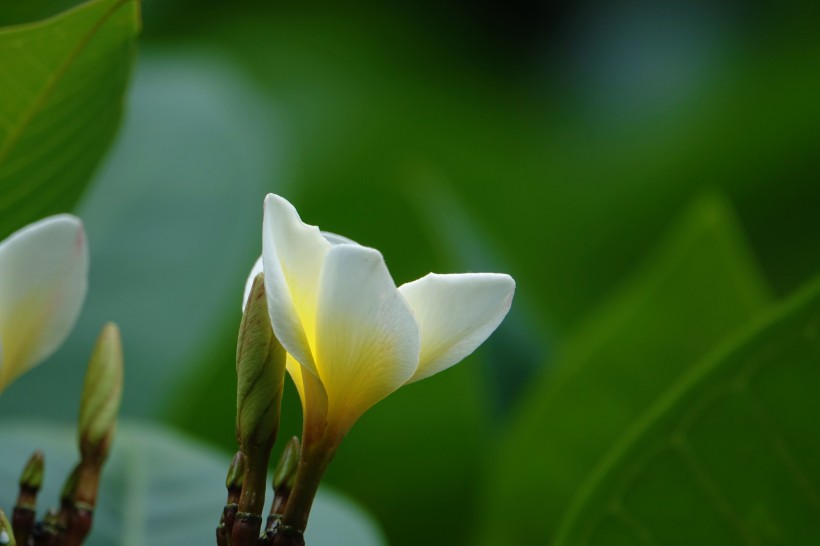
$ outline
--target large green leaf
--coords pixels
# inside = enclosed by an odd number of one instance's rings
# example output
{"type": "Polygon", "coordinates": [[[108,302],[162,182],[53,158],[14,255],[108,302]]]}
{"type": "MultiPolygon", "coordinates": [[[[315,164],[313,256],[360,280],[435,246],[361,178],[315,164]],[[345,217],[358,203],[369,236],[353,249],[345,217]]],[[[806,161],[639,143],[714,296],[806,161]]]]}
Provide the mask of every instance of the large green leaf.
{"type": "Polygon", "coordinates": [[[78,0],[28,0],[23,2],[6,2],[0,3],[0,25],[5,26],[37,21],[55,15],[80,3],[78,0]]]}
{"type": "Polygon", "coordinates": [[[528,539],[552,537],[571,497],[606,451],[648,406],[693,363],[723,338],[764,306],[768,294],[748,255],[733,218],[723,201],[708,196],[696,203],[677,229],[661,243],[657,255],[568,343],[557,360],[555,374],[545,375],[522,402],[515,422],[494,466],[495,470],[486,492],[487,501],[482,539],[484,544],[526,543],[528,539]]]}
{"type": "MultiPolygon", "coordinates": [[[[91,249],[91,282],[83,312],[69,340],[49,361],[24,376],[3,396],[8,402],[4,414],[62,419],[74,406],[60,394],[66,389],[81,389],[82,369],[101,324],[112,319],[122,328],[128,373],[123,400],[124,415],[156,415],[167,404],[196,388],[212,358],[214,344],[224,331],[234,345],[241,312],[240,300],[247,274],[261,251],[262,201],[267,188],[282,187],[279,160],[283,140],[277,131],[275,111],[253,85],[223,61],[201,51],[165,53],[143,48],[128,102],[128,113],[119,139],[77,210],[85,222],[91,249]],[[24,401],[37,399],[33,407],[24,401]]],[[[221,408],[212,403],[216,393],[209,391],[209,405],[224,416],[224,429],[215,421],[208,425],[217,436],[232,439],[233,402],[221,408]]],[[[227,357],[216,364],[233,374],[233,347],[227,357]]],[[[226,383],[215,387],[230,397],[234,395],[233,375],[226,383]]]]}
{"type": "MultiPolygon", "coordinates": [[[[127,424],[118,430],[111,458],[105,469],[93,529],[87,546],[104,545],[138,546],[147,545],[201,546],[214,543],[214,532],[225,498],[224,482],[229,458],[176,435],[169,430],[147,425],[127,424]]],[[[63,480],[77,459],[75,434],[69,427],[30,423],[8,422],[0,425],[0,505],[9,510],[15,502],[18,475],[34,448],[42,449],[46,456],[45,486],[39,497],[41,509],[56,504],[63,480]]],[[[381,534],[371,519],[347,500],[331,490],[324,489],[319,491],[306,535],[307,543],[312,546],[378,546],[384,543],[381,534]]]]}
{"type": "Polygon", "coordinates": [[[816,544],[820,539],[820,437],[817,433],[817,419],[820,409],[820,279],[816,281],[699,364],[677,382],[627,432],[596,467],[574,497],[556,540],[557,545],[667,544],[672,545],[712,544],[743,545],[816,544]]]}
{"type": "Polygon", "coordinates": [[[71,209],[79,198],[93,171],[114,136],[122,110],[123,97],[134,55],[135,37],[139,28],[139,2],[135,0],[95,0],[82,6],[42,22],[0,29],[0,239],[21,226],[39,217],[71,209]]]}

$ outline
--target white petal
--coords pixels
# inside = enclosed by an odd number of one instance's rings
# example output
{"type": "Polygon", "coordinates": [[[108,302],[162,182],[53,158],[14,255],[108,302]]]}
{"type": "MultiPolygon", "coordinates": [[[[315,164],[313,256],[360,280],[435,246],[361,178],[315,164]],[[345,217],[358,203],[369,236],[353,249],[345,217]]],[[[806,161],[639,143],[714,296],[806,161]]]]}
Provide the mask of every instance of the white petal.
{"type": "Polygon", "coordinates": [[[0,392],[4,389],[11,381],[55,352],[70,332],[79,314],[87,289],[88,265],[88,250],[81,220],[69,215],[57,215],[32,224],[13,234],[0,244],[0,335],[3,351],[0,367],[0,392]]]}
{"type": "Polygon", "coordinates": [[[343,434],[368,408],[404,384],[415,373],[419,352],[419,333],[417,324],[407,303],[399,293],[378,251],[357,245],[342,244],[334,247],[327,254],[320,281],[318,298],[316,364],[328,398],[328,426],[333,426],[343,434]]]}
{"type": "Polygon", "coordinates": [[[244,312],[245,307],[253,285],[253,282],[256,276],[263,271],[263,263],[261,255],[254,264],[250,273],[246,281],[242,301],[242,311],[244,312]]]}
{"type": "Polygon", "coordinates": [[[432,273],[422,278],[402,286],[398,290],[405,297],[414,313],[420,329],[421,347],[419,366],[410,382],[428,377],[457,363],[474,351],[498,326],[509,310],[515,287],[515,283],[509,275],[484,273],[443,275],[432,273]]]}
{"type": "Polygon", "coordinates": [[[322,231],[321,233],[324,238],[333,246],[341,244],[358,244],[358,243],[344,236],[330,232],[322,231]]]}
{"type": "Polygon", "coordinates": [[[314,355],[316,312],[316,296],[320,272],[324,258],[331,245],[321,234],[318,228],[303,223],[294,207],[287,200],[270,193],[265,200],[263,228],[263,264],[268,305],[274,332],[288,353],[310,369],[315,370],[314,355]]]}

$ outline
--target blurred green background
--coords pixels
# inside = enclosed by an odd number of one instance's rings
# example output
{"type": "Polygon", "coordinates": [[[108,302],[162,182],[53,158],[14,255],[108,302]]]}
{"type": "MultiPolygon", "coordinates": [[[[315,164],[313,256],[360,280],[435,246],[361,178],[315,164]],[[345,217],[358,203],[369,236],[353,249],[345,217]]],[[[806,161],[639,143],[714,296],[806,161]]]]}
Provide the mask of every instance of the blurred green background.
{"type": "MultiPolygon", "coordinates": [[[[820,273],[820,70],[820,38],[811,4],[690,3],[484,2],[311,3],[184,0],[145,0],[138,56],[118,137],[73,209],[86,223],[92,252],[91,287],[79,324],[60,353],[18,381],[3,398],[3,413],[70,421],[82,380],[78,370],[102,321],[115,319],[123,329],[127,369],[123,415],[166,423],[228,452],[233,448],[233,357],[243,283],[261,248],[261,203],[266,192],[279,192],[294,203],[305,221],[382,250],[397,284],[432,272],[503,271],[517,279],[517,292],[509,318],[482,348],[454,369],[395,393],[363,417],[343,444],[326,479],[375,515],[391,544],[541,544],[553,539],[578,490],[610,449],[688,370],[750,324],[776,322],[788,312],[768,310],[820,273]]],[[[819,532],[816,525],[790,524],[764,508],[793,494],[769,489],[760,505],[733,509],[766,544],[819,532]]],[[[76,2],[42,0],[0,10],[4,24],[35,20],[76,2]]],[[[285,395],[285,435],[298,433],[302,416],[292,388],[285,395]]],[[[801,471],[809,492],[819,483],[815,441],[796,455],[816,462],[801,471]]],[[[603,544],[638,543],[632,539],[615,531],[603,544]]],[[[752,437],[729,423],[735,446],[752,437]]],[[[815,497],[804,521],[820,520],[815,497]]],[[[782,441],[802,445],[804,427],[782,441]]],[[[797,389],[807,378],[798,374],[788,383],[797,389]]],[[[758,448],[742,456],[768,460],[758,448]]],[[[792,420],[772,425],[783,433],[792,420]]]]}

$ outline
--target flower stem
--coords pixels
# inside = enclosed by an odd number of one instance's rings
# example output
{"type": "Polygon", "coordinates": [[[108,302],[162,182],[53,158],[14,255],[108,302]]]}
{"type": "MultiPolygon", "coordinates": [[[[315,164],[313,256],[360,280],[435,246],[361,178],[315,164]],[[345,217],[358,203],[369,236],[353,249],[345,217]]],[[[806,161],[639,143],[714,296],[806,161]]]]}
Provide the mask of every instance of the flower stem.
{"type": "Polygon", "coordinates": [[[267,464],[269,460],[271,446],[267,445],[259,449],[248,450],[245,454],[246,458],[246,463],[241,494],[238,505],[238,509],[233,524],[231,541],[234,546],[255,546],[261,530],[262,518],[261,514],[264,507],[265,493],[267,478],[267,464]]]}
{"type": "Polygon", "coordinates": [[[304,447],[293,489],[288,499],[282,521],[283,526],[291,528],[302,533],[306,528],[311,508],[322,478],[337,449],[338,441],[332,441],[326,434],[316,445],[304,447]]]}

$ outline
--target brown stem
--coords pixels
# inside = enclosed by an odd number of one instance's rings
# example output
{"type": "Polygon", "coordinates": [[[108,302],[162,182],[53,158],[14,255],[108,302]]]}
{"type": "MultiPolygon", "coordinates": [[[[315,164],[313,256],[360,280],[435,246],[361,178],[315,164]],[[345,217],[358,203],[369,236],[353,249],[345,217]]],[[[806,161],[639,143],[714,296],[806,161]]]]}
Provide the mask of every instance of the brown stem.
{"type": "Polygon", "coordinates": [[[217,546],[232,546],[232,532],[238,508],[237,499],[231,500],[230,494],[229,496],[228,502],[223,509],[223,513],[221,518],[219,527],[216,528],[217,546]]]}
{"type": "Polygon", "coordinates": [[[223,523],[220,526],[216,528],[216,538],[217,546],[228,546],[227,539],[223,523]]]}
{"type": "Polygon", "coordinates": [[[27,546],[36,520],[36,506],[37,496],[42,483],[44,470],[44,456],[42,451],[37,450],[29,459],[20,478],[18,498],[12,514],[12,528],[16,541],[22,546],[27,546]]]}
{"type": "Polygon", "coordinates": [[[85,538],[89,533],[93,522],[93,511],[90,507],[79,505],[75,503],[70,513],[68,530],[63,546],[80,546],[83,542],[85,538]]]}
{"type": "Polygon", "coordinates": [[[267,466],[270,456],[270,447],[266,447],[253,453],[246,453],[246,465],[241,493],[231,535],[233,546],[255,546],[260,534],[264,505],[267,476],[267,466]]]}
{"type": "Polygon", "coordinates": [[[237,513],[233,528],[232,535],[233,546],[256,546],[258,540],[260,535],[262,520],[261,515],[240,512],[237,513]]]}
{"type": "Polygon", "coordinates": [[[280,526],[273,538],[272,546],[305,546],[304,536],[303,532],[287,526],[280,526]]]}
{"type": "Polygon", "coordinates": [[[62,499],[59,521],[61,527],[65,529],[60,540],[60,546],[81,546],[91,529],[93,521],[93,513],[96,502],[104,459],[95,460],[83,459],[74,470],[75,476],[69,479],[68,490],[64,492],[67,496],[62,499]]]}
{"type": "Polygon", "coordinates": [[[329,440],[327,434],[316,446],[304,446],[293,489],[290,493],[282,520],[282,528],[289,528],[300,533],[306,529],[312,504],[325,471],[336,452],[338,442],[329,440]]]}
{"type": "Polygon", "coordinates": [[[25,505],[18,500],[17,505],[13,509],[11,522],[14,536],[17,541],[20,545],[26,546],[34,526],[36,518],[36,512],[33,504],[25,505]]]}

